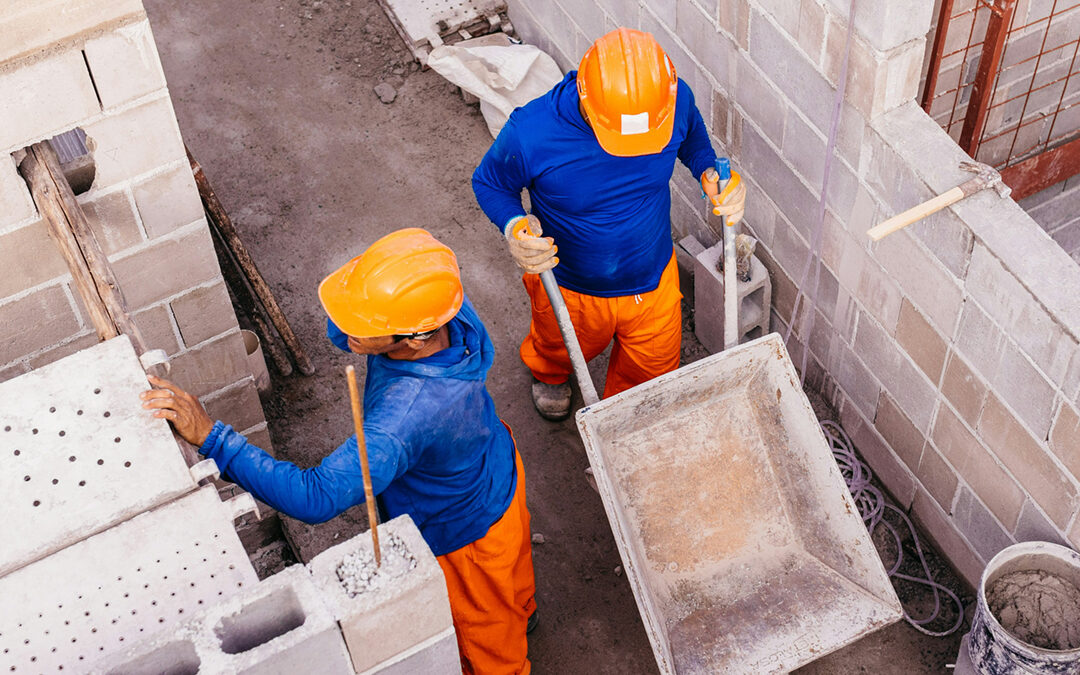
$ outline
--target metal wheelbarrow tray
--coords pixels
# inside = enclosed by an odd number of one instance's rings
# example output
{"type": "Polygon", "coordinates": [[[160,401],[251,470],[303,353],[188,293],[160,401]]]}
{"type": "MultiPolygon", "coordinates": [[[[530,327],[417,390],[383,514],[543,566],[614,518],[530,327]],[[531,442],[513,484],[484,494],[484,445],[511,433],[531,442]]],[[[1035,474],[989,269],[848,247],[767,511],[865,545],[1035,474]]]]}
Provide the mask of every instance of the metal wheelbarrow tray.
{"type": "Polygon", "coordinates": [[[661,673],[760,673],[789,671],[901,618],[901,606],[843,480],[780,336],[772,334],[697,362],[579,411],[577,421],[617,544],[661,673]]]}

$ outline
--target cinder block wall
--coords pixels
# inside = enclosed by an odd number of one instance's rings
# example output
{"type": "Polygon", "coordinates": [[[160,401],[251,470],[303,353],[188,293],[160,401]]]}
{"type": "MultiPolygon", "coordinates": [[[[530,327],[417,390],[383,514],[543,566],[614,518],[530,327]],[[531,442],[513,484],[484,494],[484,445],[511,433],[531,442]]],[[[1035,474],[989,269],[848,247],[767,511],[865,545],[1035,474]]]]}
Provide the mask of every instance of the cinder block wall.
{"type": "Polygon", "coordinates": [[[165,349],[172,361],[172,378],[202,398],[212,413],[231,420],[264,447],[270,447],[263,412],[248,368],[238,325],[219,270],[197,189],[187,160],[149,23],[140,0],[57,0],[32,2],[19,0],[0,9],[0,167],[0,351],[0,382],[94,344],[97,339],[62,259],[34,205],[12,155],[25,146],[76,127],[86,131],[98,171],[91,190],[79,196],[97,238],[108,255],[135,320],[152,348],[165,349]]]}
{"type": "MultiPolygon", "coordinates": [[[[1078,478],[1080,474],[1080,357],[1078,353],[1080,268],[1013,202],[988,192],[873,245],[864,232],[875,223],[955,185],[968,177],[955,167],[966,155],[914,104],[934,2],[886,3],[858,0],[853,46],[827,198],[820,279],[813,334],[806,340],[808,311],[801,311],[789,349],[798,364],[809,341],[808,382],[834,404],[845,429],[903,508],[911,510],[969,582],[975,584],[985,562],[1003,547],[1017,540],[1043,539],[1080,545],[1078,478]]],[[[716,144],[750,181],[746,225],[760,240],[759,252],[773,279],[772,328],[783,333],[791,320],[796,290],[807,264],[822,191],[825,150],[847,29],[848,0],[529,0],[511,0],[511,17],[523,38],[549,51],[564,68],[573,68],[593,39],[620,24],[652,32],[690,85],[716,144]]],[[[718,240],[704,218],[696,180],[679,166],[672,181],[674,236],[693,234],[708,246],[718,240]]]]}
{"type": "Polygon", "coordinates": [[[1047,188],[1022,200],[1020,204],[1027,212],[1074,260],[1080,261],[1080,174],[1047,188]]]}

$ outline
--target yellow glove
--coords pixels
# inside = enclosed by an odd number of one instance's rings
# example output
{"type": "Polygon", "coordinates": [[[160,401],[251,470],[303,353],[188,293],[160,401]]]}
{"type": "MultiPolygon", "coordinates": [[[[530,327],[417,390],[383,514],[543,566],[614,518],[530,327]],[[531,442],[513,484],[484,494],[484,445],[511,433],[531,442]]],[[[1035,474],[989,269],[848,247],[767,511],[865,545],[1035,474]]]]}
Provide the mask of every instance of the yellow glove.
{"type": "Polygon", "coordinates": [[[509,222],[506,227],[504,233],[511,254],[516,263],[528,274],[538,274],[552,268],[558,264],[559,260],[555,255],[557,249],[551,237],[540,237],[542,230],[539,220],[532,214],[509,222]]]}
{"type": "Polygon", "coordinates": [[[718,190],[719,175],[714,168],[709,168],[701,175],[701,183],[702,189],[712,206],[713,214],[726,217],[726,224],[733,227],[742,219],[745,210],[746,188],[742,181],[739,173],[733,171],[730,179],[722,192],[718,190]]]}

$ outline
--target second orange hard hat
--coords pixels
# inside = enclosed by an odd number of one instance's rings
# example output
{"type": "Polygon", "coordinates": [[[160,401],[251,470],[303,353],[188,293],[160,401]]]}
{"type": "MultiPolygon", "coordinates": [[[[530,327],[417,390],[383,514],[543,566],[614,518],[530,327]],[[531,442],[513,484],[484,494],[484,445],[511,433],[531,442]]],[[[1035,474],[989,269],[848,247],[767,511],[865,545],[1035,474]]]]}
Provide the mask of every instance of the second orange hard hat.
{"type": "Polygon", "coordinates": [[[618,156],[636,156],[660,152],[672,138],[677,87],[676,68],[650,33],[619,27],[600,38],[585,52],[577,74],[577,85],[580,101],[600,145],[607,153],[618,156]]]}
{"type": "Polygon", "coordinates": [[[321,282],[318,291],[320,300],[328,316],[345,333],[356,338],[421,333],[439,328],[455,316],[461,308],[464,296],[456,257],[452,251],[421,228],[408,228],[391,233],[374,242],[365,252],[331,274],[321,282]]]}

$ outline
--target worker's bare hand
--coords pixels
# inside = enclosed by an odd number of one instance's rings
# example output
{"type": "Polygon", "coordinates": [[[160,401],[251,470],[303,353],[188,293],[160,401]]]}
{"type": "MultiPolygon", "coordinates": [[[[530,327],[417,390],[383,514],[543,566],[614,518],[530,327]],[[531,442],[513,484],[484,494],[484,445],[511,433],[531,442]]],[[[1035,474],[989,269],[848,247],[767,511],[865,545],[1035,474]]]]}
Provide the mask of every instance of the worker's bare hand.
{"type": "Polygon", "coordinates": [[[714,169],[708,169],[701,177],[702,188],[711,205],[714,215],[725,216],[727,225],[735,226],[744,215],[747,190],[738,172],[732,172],[731,178],[723,191],[718,191],[718,176],[714,169]]]}
{"type": "Polygon", "coordinates": [[[555,255],[558,250],[551,237],[541,237],[542,229],[539,220],[532,214],[509,225],[505,234],[511,254],[515,261],[526,273],[537,274],[550,269],[557,265],[559,261],[555,255]]]}
{"type": "Polygon", "coordinates": [[[201,446],[209,435],[215,422],[210,418],[197,398],[188,393],[172,382],[150,375],[148,380],[155,388],[144,392],[139,396],[143,400],[142,408],[154,410],[153,417],[168,419],[180,436],[193,445],[201,446]]]}

